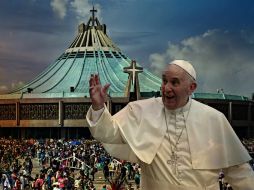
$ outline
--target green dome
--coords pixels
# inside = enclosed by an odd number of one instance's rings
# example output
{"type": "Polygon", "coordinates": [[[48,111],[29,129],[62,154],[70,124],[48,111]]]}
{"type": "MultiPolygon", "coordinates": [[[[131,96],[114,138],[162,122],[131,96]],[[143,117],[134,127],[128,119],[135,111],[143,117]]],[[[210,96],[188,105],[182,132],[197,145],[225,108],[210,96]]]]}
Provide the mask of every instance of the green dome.
{"type": "MultiPolygon", "coordinates": [[[[111,85],[109,91],[111,97],[122,97],[126,96],[126,89],[128,89],[129,82],[129,76],[136,73],[125,73],[123,68],[131,66],[132,60],[126,55],[122,53],[120,49],[116,46],[108,36],[106,32],[106,24],[101,25],[97,18],[93,16],[89,20],[87,24],[81,24],[78,28],[78,34],[67,50],[53,63],[38,76],[30,82],[9,94],[15,95],[22,94],[22,98],[41,98],[70,97],[83,97],[89,95],[89,78],[91,74],[98,73],[102,84],[110,83],[111,85]]],[[[138,74],[139,80],[139,91],[146,93],[153,91],[160,91],[161,79],[157,77],[144,68],[143,71],[138,74]]],[[[133,91],[134,89],[133,84],[129,91],[133,91]]],[[[140,64],[134,65],[140,68],[140,64]]]]}

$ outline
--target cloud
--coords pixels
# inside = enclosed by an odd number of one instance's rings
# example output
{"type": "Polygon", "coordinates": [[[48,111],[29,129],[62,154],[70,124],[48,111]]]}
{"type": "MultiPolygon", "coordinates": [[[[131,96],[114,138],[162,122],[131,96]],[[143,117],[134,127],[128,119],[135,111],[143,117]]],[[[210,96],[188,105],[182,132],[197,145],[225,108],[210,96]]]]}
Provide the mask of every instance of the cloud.
{"type": "Polygon", "coordinates": [[[8,91],[8,87],[5,85],[0,85],[0,94],[6,93],[8,91]]]}
{"type": "Polygon", "coordinates": [[[5,67],[0,67],[0,94],[3,94],[8,92],[16,88],[20,87],[24,85],[24,82],[20,81],[16,81],[15,77],[12,74],[14,73],[10,72],[7,73],[5,67]],[[11,76],[9,75],[13,76],[8,78],[12,78],[13,82],[12,80],[11,84],[8,84],[4,82],[5,74],[9,76],[11,76]]]}
{"type": "Polygon", "coordinates": [[[187,38],[176,44],[169,42],[167,50],[163,53],[155,53],[150,55],[149,60],[151,69],[155,71],[157,74],[161,73],[162,68],[171,61],[175,59],[184,59],[192,62],[197,71],[198,81],[198,92],[216,92],[216,89],[222,88],[226,94],[231,94],[244,95],[250,97],[254,91],[253,87],[254,75],[253,77],[254,69],[254,53],[253,32],[233,32],[218,30],[209,30],[201,35],[187,38]]]}
{"type": "Polygon", "coordinates": [[[15,82],[12,82],[11,85],[11,89],[16,89],[21,87],[25,85],[23,81],[19,81],[15,82]]]}
{"type": "Polygon", "coordinates": [[[59,49],[59,45],[66,40],[64,35],[58,39],[54,34],[41,33],[25,31],[19,31],[16,35],[6,36],[5,38],[1,38],[0,47],[0,80],[1,92],[5,91],[6,87],[9,91],[25,82],[31,81],[34,78],[40,73],[57,58],[64,49],[59,49]],[[26,38],[26,43],[21,41],[26,38]]]}
{"type": "Polygon", "coordinates": [[[16,81],[14,82],[13,82],[9,85],[1,85],[0,83],[0,94],[4,94],[12,91],[13,90],[17,89],[25,85],[26,84],[22,81],[16,81]]]}
{"type": "Polygon", "coordinates": [[[63,19],[66,15],[67,10],[67,6],[68,0],[52,0],[50,3],[51,6],[55,14],[61,19],[63,19]]]}
{"type": "MultiPolygon", "coordinates": [[[[93,4],[88,1],[90,0],[51,0],[50,4],[54,12],[60,19],[64,19],[68,12],[68,10],[72,10],[74,13],[78,22],[83,22],[88,20],[91,15],[90,9],[91,10],[93,6],[93,4]]],[[[96,13],[96,17],[98,17],[100,21],[101,19],[101,15],[100,17],[101,12],[101,8],[100,4],[95,4],[94,6],[97,11],[96,13]]]]}
{"type": "MultiPolygon", "coordinates": [[[[74,11],[76,15],[76,17],[79,22],[83,22],[87,20],[88,20],[89,16],[90,18],[91,13],[90,11],[93,6],[94,5],[88,2],[90,1],[86,0],[74,0],[70,2],[70,4],[74,11]]],[[[101,19],[100,15],[101,11],[101,7],[100,4],[95,4],[94,6],[97,11],[96,13],[96,17],[98,17],[100,21],[101,19]]]]}

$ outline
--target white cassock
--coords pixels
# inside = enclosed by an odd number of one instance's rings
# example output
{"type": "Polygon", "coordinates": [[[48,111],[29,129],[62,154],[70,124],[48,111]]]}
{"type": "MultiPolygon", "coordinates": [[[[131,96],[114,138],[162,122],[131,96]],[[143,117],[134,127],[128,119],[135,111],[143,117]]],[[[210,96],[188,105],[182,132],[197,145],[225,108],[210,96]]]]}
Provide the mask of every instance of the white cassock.
{"type": "Polygon", "coordinates": [[[102,142],[106,150],[114,157],[139,163],[142,171],[141,180],[141,189],[144,190],[206,190],[218,190],[218,174],[222,168],[227,180],[235,190],[254,190],[254,173],[247,162],[251,159],[247,151],[243,146],[225,117],[222,113],[210,107],[192,99],[183,107],[175,110],[168,110],[164,108],[161,98],[151,98],[149,99],[132,102],[112,117],[107,109],[102,110],[95,112],[90,108],[87,114],[87,120],[90,126],[90,130],[94,138],[102,142]],[[176,155],[175,159],[171,158],[173,151],[176,155]]]}

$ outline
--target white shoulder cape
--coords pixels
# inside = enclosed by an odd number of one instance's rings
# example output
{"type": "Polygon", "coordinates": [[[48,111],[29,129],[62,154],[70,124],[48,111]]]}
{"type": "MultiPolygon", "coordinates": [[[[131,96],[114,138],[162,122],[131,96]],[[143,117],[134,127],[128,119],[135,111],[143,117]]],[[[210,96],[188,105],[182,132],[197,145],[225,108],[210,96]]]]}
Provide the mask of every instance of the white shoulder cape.
{"type": "MultiPolygon", "coordinates": [[[[194,100],[190,100],[192,103],[186,123],[187,132],[191,155],[193,169],[212,169],[227,168],[227,167],[244,163],[251,159],[247,151],[242,144],[224,115],[220,112],[206,105],[194,100]]],[[[135,162],[139,159],[149,165],[153,160],[161,143],[164,138],[166,131],[166,125],[164,117],[162,98],[152,98],[144,100],[129,103],[126,107],[112,117],[106,108],[99,122],[103,125],[107,124],[113,119],[117,124],[121,132],[122,137],[126,142],[126,144],[104,144],[105,149],[113,156],[118,158],[135,162]]]]}

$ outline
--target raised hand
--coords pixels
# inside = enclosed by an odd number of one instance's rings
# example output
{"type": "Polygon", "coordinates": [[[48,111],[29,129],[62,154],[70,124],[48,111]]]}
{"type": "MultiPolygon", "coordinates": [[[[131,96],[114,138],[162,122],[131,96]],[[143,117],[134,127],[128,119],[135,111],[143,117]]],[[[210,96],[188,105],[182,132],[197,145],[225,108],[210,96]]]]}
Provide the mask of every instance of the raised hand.
{"type": "Polygon", "coordinates": [[[90,96],[92,103],[92,107],[94,110],[98,110],[104,107],[104,103],[106,102],[107,98],[107,92],[110,85],[111,84],[107,84],[104,86],[102,86],[99,79],[99,75],[97,74],[92,74],[89,81],[89,90],[90,96]]]}

